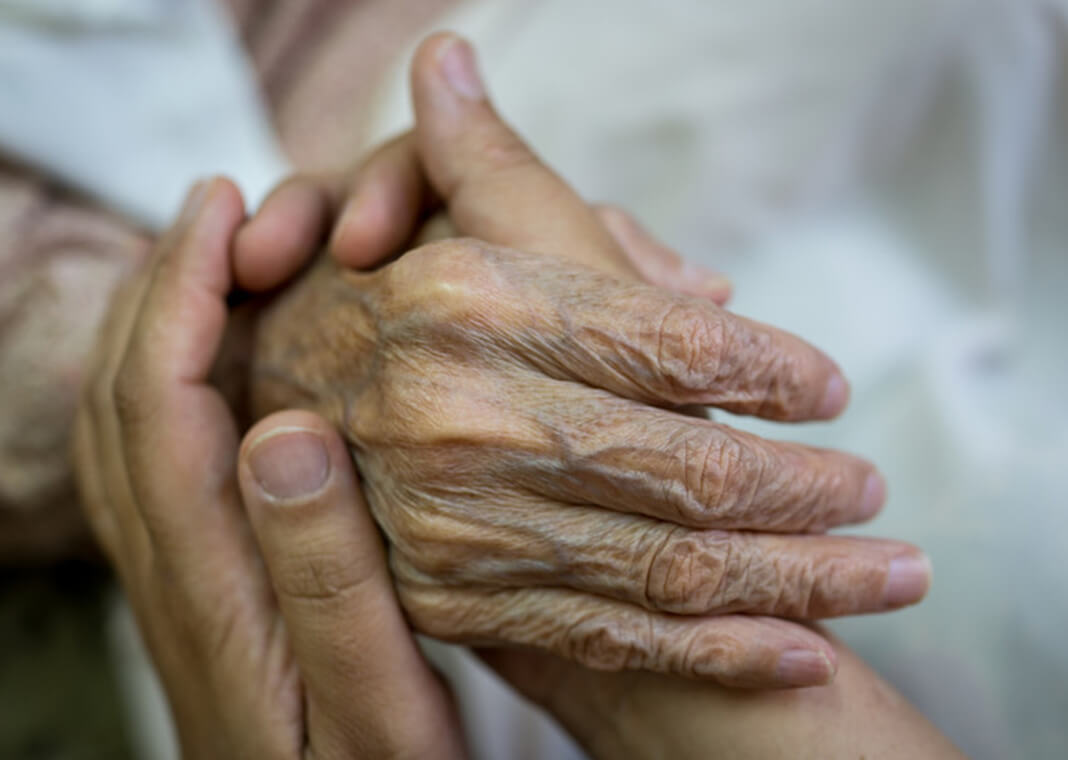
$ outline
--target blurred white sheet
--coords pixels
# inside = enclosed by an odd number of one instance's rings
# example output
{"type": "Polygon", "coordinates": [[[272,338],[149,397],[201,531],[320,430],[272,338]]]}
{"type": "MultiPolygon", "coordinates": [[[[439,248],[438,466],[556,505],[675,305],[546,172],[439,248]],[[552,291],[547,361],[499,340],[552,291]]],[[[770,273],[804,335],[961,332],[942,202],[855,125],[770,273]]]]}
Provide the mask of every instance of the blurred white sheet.
{"type": "Polygon", "coordinates": [[[253,72],[223,10],[212,0],[0,0],[0,150],[119,211],[151,229],[160,229],[171,220],[192,182],[206,175],[223,173],[236,178],[251,205],[256,205],[286,172],[286,164],[260,99],[253,72]]]}

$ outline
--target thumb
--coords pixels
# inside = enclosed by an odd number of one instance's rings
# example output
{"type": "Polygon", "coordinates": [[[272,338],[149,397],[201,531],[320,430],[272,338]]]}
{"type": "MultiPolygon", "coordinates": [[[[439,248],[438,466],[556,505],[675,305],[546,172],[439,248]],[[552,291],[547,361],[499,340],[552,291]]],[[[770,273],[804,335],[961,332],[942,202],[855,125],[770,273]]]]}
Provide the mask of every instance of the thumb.
{"type": "Polygon", "coordinates": [[[242,496],[269,575],[304,686],[308,750],[313,757],[463,757],[462,745],[449,696],[418,651],[396,600],[382,542],[359,489],[354,466],[343,440],[323,419],[309,412],[286,410],[261,421],[248,433],[240,451],[239,480],[242,496]]]}
{"type": "Polygon", "coordinates": [[[517,134],[500,119],[489,101],[470,44],[450,33],[439,33],[423,42],[414,56],[411,75],[417,149],[432,187],[443,199],[457,228],[488,242],[535,252],[557,255],[610,273],[637,278],[636,272],[591,208],[560,178],[543,164],[517,134]]]}

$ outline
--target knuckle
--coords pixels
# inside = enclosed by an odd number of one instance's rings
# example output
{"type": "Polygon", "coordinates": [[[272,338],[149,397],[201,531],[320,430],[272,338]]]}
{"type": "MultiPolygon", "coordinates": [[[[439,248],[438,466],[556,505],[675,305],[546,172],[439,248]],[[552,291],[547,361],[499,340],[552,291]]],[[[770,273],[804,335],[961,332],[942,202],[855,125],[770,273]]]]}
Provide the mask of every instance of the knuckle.
{"type": "Polygon", "coordinates": [[[631,617],[623,617],[599,615],[582,619],[570,627],[565,638],[566,656],[579,664],[596,670],[615,671],[640,668],[651,660],[653,645],[653,629],[650,621],[644,626],[631,617]]]}
{"type": "Polygon", "coordinates": [[[645,601],[650,607],[678,614],[703,614],[721,607],[726,597],[727,582],[734,563],[728,534],[721,532],[693,532],[677,527],[665,535],[651,552],[645,571],[645,601]]]}
{"type": "Polygon", "coordinates": [[[374,564],[364,557],[344,557],[320,548],[309,547],[299,554],[288,558],[284,571],[278,574],[274,584],[279,595],[294,601],[321,604],[343,599],[359,591],[375,580],[376,572],[374,564]]]}
{"type": "Polygon", "coordinates": [[[392,304],[404,317],[402,323],[417,327],[423,338],[434,340],[436,345],[444,339],[446,347],[457,341],[466,342],[472,332],[492,331],[510,314],[511,290],[501,275],[501,253],[484,242],[467,238],[454,238],[430,243],[407,253],[393,264],[390,272],[392,304]]]}
{"type": "Polygon", "coordinates": [[[690,469],[689,491],[692,498],[717,515],[730,514],[736,502],[736,494],[732,487],[735,483],[740,466],[738,452],[723,437],[705,444],[695,467],[690,469]]]}
{"type": "Polygon", "coordinates": [[[689,400],[695,394],[705,394],[715,385],[722,372],[723,359],[731,353],[727,349],[729,339],[727,321],[710,315],[707,309],[690,303],[675,303],[665,311],[653,335],[656,365],[679,401],[689,400]]]}
{"type": "Polygon", "coordinates": [[[690,593],[694,587],[693,546],[686,535],[679,536],[680,529],[674,528],[667,531],[654,546],[645,564],[643,603],[650,608],[674,611],[678,608],[680,601],[684,603],[690,599],[690,593]]]}
{"type": "Polygon", "coordinates": [[[702,629],[698,628],[688,636],[677,657],[671,658],[672,670],[677,674],[705,678],[712,676],[727,686],[728,679],[738,685],[763,685],[759,682],[750,682],[738,679],[751,668],[750,661],[752,656],[753,642],[737,635],[725,634],[712,628],[702,629]]]}
{"type": "Polygon", "coordinates": [[[489,263],[488,247],[478,241],[466,238],[453,238],[429,243],[407,253],[395,262],[391,271],[409,290],[416,289],[415,296],[423,302],[441,298],[466,296],[479,282],[489,263]]]}
{"type": "Polygon", "coordinates": [[[681,492],[676,506],[680,519],[686,524],[709,527],[715,527],[735,517],[745,488],[749,488],[749,469],[744,454],[729,435],[719,435],[709,438],[703,433],[699,435],[686,435],[676,446],[677,452],[674,458],[680,471],[681,492]]]}

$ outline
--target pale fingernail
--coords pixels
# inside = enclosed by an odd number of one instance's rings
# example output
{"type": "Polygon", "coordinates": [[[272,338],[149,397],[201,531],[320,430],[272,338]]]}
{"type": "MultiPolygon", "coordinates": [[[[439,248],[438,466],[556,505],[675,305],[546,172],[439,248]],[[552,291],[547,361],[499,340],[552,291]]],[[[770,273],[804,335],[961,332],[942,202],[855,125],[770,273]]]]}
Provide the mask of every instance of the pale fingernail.
{"type": "Polygon", "coordinates": [[[330,460],[322,438],[312,431],[302,429],[275,430],[262,436],[253,443],[249,453],[249,468],[264,494],[278,500],[290,500],[311,495],[319,491],[327,481],[330,473],[330,460]]]}
{"type": "Polygon", "coordinates": [[[830,682],[834,675],[835,669],[825,653],[819,651],[804,649],[787,650],[780,656],[777,666],[776,674],[779,680],[785,684],[802,687],[824,685],[830,682]]]}
{"type": "Polygon", "coordinates": [[[723,275],[710,274],[705,276],[701,283],[701,289],[708,294],[729,295],[733,288],[731,280],[723,275]]]}
{"type": "Polygon", "coordinates": [[[456,94],[467,100],[481,100],[485,98],[485,90],[477,66],[473,49],[467,41],[457,37],[447,44],[439,54],[438,59],[439,70],[450,87],[456,94]]]}
{"type": "Polygon", "coordinates": [[[817,414],[822,418],[834,417],[844,409],[849,399],[849,387],[844,378],[839,372],[835,372],[828,383],[817,414]]]}
{"type": "Polygon", "coordinates": [[[885,480],[878,472],[873,472],[867,477],[861,499],[861,519],[865,520],[870,519],[876,515],[885,503],[887,490],[885,480]]]}
{"type": "Polygon", "coordinates": [[[930,560],[924,555],[909,555],[896,558],[890,562],[884,595],[885,604],[889,607],[898,607],[918,602],[925,596],[930,586],[932,570],[930,560]]]}

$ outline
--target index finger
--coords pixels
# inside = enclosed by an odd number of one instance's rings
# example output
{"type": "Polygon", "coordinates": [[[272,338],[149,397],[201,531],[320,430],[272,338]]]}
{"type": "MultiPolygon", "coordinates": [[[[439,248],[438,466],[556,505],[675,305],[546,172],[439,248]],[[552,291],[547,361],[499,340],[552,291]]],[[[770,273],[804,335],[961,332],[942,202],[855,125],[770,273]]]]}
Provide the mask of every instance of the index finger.
{"type": "Polygon", "coordinates": [[[131,488],[158,555],[197,574],[217,572],[221,563],[231,565],[234,543],[248,549],[250,543],[242,538],[242,518],[232,479],[237,446],[236,430],[224,397],[208,382],[228,320],[225,299],[231,280],[230,248],[234,234],[243,217],[243,202],[234,184],[218,179],[206,183],[187,212],[187,222],[178,226],[170,244],[160,251],[112,388],[118,431],[128,467],[131,488]]]}
{"type": "Polygon", "coordinates": [[[244,203],[239,191],[228,179],[213,179],[203,183],[185,211],[189,221],[178,226],[170,243],[158,254],[140,313],[131,335],[123,365],[135,375],[147,394],[170,394],[173,384],[198,384],[207,380],[223,337],[227,314],[226,297],[232,284],[231,247],[233,237],[244,216],[244,203]]]}
{"type": "Polygon", "coordinates": [[[836,363],[796,335],[732,314],[706,299],[687,296],[519,251],[504,249],[471,240],[454,240],[411,252],[406,277],[431,278],[450,285],[454,309],[449,318],[462,329],[491,323],[509,359],[555,379],[574,381],[643,403],[673,407],[701,405],[778,420],[828,419],[840,413],[848,401],[849,389],[836,363]]]}
{"type": "Polygon", "coordinates": [[[539,361],[557,365],[562,376],[651,404],[714,406],[730,412],[783,421],[832,419],[846,407],[850,389],[836,363],[820,350],[788,332],[734,314],[703,299],[672,294],[655,287],[607,282],[568,289],[558,304],[556,338],[560,351],[538,353],[539,361]]]}

